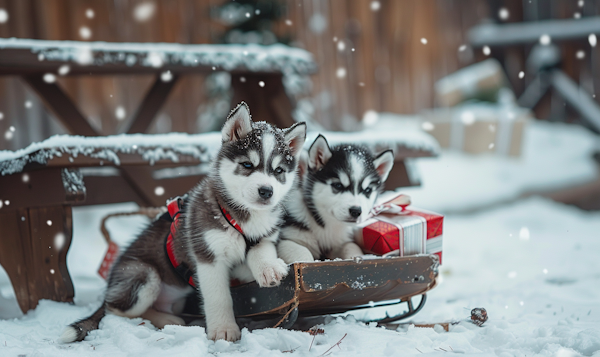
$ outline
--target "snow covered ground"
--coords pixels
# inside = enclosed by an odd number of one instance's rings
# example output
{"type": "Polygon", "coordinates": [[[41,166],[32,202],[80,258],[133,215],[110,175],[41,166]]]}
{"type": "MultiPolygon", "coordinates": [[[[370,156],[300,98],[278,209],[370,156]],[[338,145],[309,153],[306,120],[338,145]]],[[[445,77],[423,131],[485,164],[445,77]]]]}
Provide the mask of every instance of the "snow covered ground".
{"type": "MultiPolygon", "coordinates": [[[[101,329],[90,334],[84,342],[60,346],[56,340],[64,326],[91,313],[99,304],[104,283],[95,273],[106,248],[98,228],[100,218],[109,211],[136,209],[134,204],[78,208],[74,210],[74,240],[68,256],[68,264],[76,289],[76,305],[44,301],[36,309],[21,317],[6,277],[0,273],[0,317],[8,318],[0,321],[0,356],[72,356],[91,355],[122,356],[235,355],[286,356],[290,355],[319,356],[348,334],[330,353],[339,356],[390,356],[455,353],[477,355],[520,356],[542,355],[553,356],[600,355],[600,212],[586,212],[541,198],[516,199],[522,192],[538,188],[555,188],[593,179],[597,173],[589,155],[594,139],[579,128],[542,124],[529,132],[523,158],[507,159],[494,156],[474,157],[445,151],[439,159],[417,162],[423,176],[424,187],[408,190],[416,206],[448,212],[444,229],[444,259],[439,286],[430,292],[426,306],[413,320],[417,322],[453,321],[468,318],[471,307],[487,308],[490,319],[481,329],[467,322],[452,326],[450,331],[404,327],[396,331],[356,322],[355,318],[380,315],[384,312],[376,309],[355,313],[354,317],[334,319],[324,326],[325,335],[318,336],[309,352],[312,337],[308,333],[275,329],[243,331],[242,340],[236,343],[208,341],[203,328],[195,326],[169,326],[160,332],[141,320],[108,316],[102,322],[101,329]],[[470,213],[455,213],[495,203],[494,207],[470,213]]],[[[118,218],[108,222],[117,242],[125,243],[144,225],[144,218],[118,218]]]]}

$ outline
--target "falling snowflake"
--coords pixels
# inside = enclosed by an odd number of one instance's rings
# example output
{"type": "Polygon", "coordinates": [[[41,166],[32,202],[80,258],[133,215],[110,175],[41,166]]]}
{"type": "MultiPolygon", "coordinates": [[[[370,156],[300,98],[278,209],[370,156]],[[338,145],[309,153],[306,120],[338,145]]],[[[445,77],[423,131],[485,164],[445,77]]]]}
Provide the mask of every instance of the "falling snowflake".
{"type": "Polygon", "coordinates": [[[551,37],[549,35],[545,34],[541,36],[539,40],[540,44],[545,45],[549,45],[551,42],[551,37]]]}
{"type": "Polygon", "coordinates": [[[488,46],[484,46],[482,50],[483,54],[487,56],[489,56],[491,53],[490,47],[488,46]]]}
{"type": "Polygon", "coordinates": [[[488,146],[488,150],[489,148],[490,150],[494,148],[495,144],[494,143],[490,143],[488,146]]]}
{"type": "Polygon", "coordinates": [[[60,251],[64,245],[66,239],[64,234],[61,232],[60,232],[56,234],[54,238],[54,248],[60,251]]]}
{"type": "Polygon", "coordinates": [[[55,273],[55,270],[54,269],[50,269],[50,273],[53,274],[55,273]]]}
{"type": "Polygon", "coordinates": [[[246,82],[246,78],[242,76],[241,78],[240,76],[240,82],[245,83],[246,82]]]}
{"type": "Polygon", "coordinates": [[[501,20],[507,20],[509,17],[509,13],[508,9],[503,7],[499,9],[498,15],[501,20]]]}
{"type": "Polygon", "coordinates": [[[133,16],[136,21],[141,22],[145,22],[152,18],[156,11],[156,4],[153,2],[144,2],[139,4],[134,8],[133,12],[133,16]]]}
{"type": "Polygon", "coordinates": [[[29,182],[30,178],[28,174],[26,173],[25,172],[22,176],[22,182],[27,183],[29,182]]]}
{"type": "Polygon", "coordinates": [[[0,9],[0,23],[6,23],[8,21],[9,17],[8,13],[5,9],[1,8],[0,9]]]}
{"type": "Polygon", "coordinates": [[[59,67],[58,74],[62,76],[63,76],[69,73],[70,69],[70,66],[66,65],[61,65],[63,66],[59,67]]]}
{"type": "Polygon", "coordinates": [[[579,12],[575,12],[573,16],[575,19],[580,19],[581,17],[581,13],[579,12]]]}
{"type": "Polygon", "coordinates": [[[345,45],[344,41],[339,41],[337,44],[337,49],[340,51],[344,51],[345,47],[345,45]]]}
{"type": "Polygon", "coordinates": [[[585,52],[582,50],[578,50],[576,53],[576,57],[577,59],[581,59],[585,58],[585,52]]]}
{"type": "Polygon", "coordinates": [[[543,269],[543,273],[546,274],[548,274],[548,270],[547,269],[543,269]]]}
{"type": "Polygon", "coordinates": [[[126,115],[126,111],[125,110],[122,106],[118,106],[115,111],[115,115],[118,120],[122,120],[125,119],[126,115]]]}
{"type": "Polygon", "coordinates": [[[580,8],[584,6],[584,0],[579,0],[578,3],[578,5],[580,8]]]}
{"type": "Polygon", "coordinates": [[[51,220],[47,220],[46,223],[48,226],[52,226],[53,222],[51,220]]]}
{"type": "Polygon", "coordinates": [[[30,100],[26,100],[24,104],[25,108],[31,108],[32,106],[32,102],[30,100]]]}
{"type": "Polygon", "coordinates": [[[56,76],[54,74],[50,73],[46,73],[43,77],[43,80],[47,83],[54,83],[56,80],[56,76]]]}
{"type": "Polygon", "coordinates": [[[518,76],[519,76],[520,79],[524,78],[525,74],[523,71],[520,71],[518,76]]]}
{"type": "Polygon", "coordinates": [[[263,81],[259,81],[259,83],[258,83],[260,87],[264,87],[265,86],[265,82],[263,81]]]}
{"type": "Polygon", "coordinates": [[[467,45],[464,44],[459,47],[459,51],[462,52],[466,50],[467,49],[467,45]]]}
{"type": "Polygon", "coordinates": [[[87,18],[91,19],[94,18],[95,14],[93,9],[89,8],[90,9],[87,9],[85,13],[87,18]]]}
{"type": "Polygon", "coordinates": [[[163,82],[167,82],[171,81],[173,77],[171,72],[168,70],[161,74],[161,79],[163,82]]]}
{"type": "Polygon", "coordinates": [[[285,23],[287,26],[291,26],[292,25],[292,21],[288,19],[286,21],[285,19],[285,23]]]}
{"type": "Polygon", "coordinates": [[[90,29],[88,27],[84,26],[82,26],[79,30],[79,34],[81,38],[86,40],[91,38],[92,33],[90,29]]]}
{"type": "Polygon", "coordinates": [[[165,193],[165,189],[161,186],[157,186],[154,191],[155,195],[160,196],[161,196],[165,193]]]}
{"type": "Polygon", "coordinates": [[[378,11],[381,7],[381,5],[379,1],[372,1],[370,4],[370,9],[373,11],[378,11]]]}
{"type": "Polygon", "coordinates": [[[422,44],[427,44],[428,42],[426,38],[421,38],[420,41],[422,44]]]}
{"type": "Polygon", "coordinates": [[[595,34],[591,34],[588,36],[588,40],[591,46],[591,47],[595,47],[597,43],[597,38],[595,34]]]}
{"type": "Polygon", "coordinates": [[[365,125],[368,126],[374,125],[378,120],[379,118],[377,112],[376,112],[373,110],[369,110],[364,113],[363,118],[362,120],[365,125]]]}
{"type": "Polygon", "coordinates": [[[345,78],[346,76],[346,69],[342,67],[339,67],[336,71],[336,76],[339,78],[345,78]]]}
{"type": "Polygon", "coordinates": [[[3,120],[4,116],[4,115],[1,111],[0,113],[0,120],[3,120]]]}

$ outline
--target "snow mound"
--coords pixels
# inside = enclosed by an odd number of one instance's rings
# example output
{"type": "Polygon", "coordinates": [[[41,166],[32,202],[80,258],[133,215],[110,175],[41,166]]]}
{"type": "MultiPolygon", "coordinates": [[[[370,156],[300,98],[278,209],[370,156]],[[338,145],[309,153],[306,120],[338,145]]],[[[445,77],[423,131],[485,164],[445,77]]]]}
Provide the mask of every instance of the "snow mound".
{"type": "Polygon", "coordinates": [[[528,192],[538,192],[569,187],[595,180],[598,176],[597,164],[592,157],[600,142],[597,136],[581,126],[541,121],[532,121],[525,130],[521,157],[515,158],[492,154],[470,155],[449,149],[444,149],[439,157],[415,160],[414,164],[422,178],[421,187],[401,188],[400,191],[410,195],[414,204],[418,206],[441,212],[464,211],[474,210],[487,206],[511,201],[528,192]]]}

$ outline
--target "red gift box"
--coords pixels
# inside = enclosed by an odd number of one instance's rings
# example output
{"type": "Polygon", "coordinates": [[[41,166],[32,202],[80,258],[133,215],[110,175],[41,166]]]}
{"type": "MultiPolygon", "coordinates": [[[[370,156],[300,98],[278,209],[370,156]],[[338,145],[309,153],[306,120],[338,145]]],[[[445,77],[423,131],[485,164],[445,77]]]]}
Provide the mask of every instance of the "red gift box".
{"type": "Polygon", "coordinates": [[[443,219],[442,215],[432,212],[414,208],[405,208],[405,205],[397,204],[407,200],[406,196],[397,196],[374,208],[372,217],[358,225],[355,231],[355,241],[367,252],[382,255],[392,252],[398,251],[399,256],[405,256],[419,254],[436,254],[439,258],[441,264],[442,257],[443,219]]]}

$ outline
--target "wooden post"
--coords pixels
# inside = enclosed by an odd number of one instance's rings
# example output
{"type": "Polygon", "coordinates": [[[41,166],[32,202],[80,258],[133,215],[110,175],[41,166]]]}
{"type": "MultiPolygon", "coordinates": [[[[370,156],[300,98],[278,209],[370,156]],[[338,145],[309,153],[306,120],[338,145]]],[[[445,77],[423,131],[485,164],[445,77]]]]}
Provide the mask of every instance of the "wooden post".
{"type": "Polygon", "coordinates": [[[73,302],[74,290],[66,264],[66,257],[72,238],[72,214],[70,205],[12,210],[6,210],[0,214],[0,223],[2,227],[0,243],[0,263],[6,271],[14,288],[20,308],[24,313],[36,307],[40,299],[48,299],[64,302],[73,302]]]}

